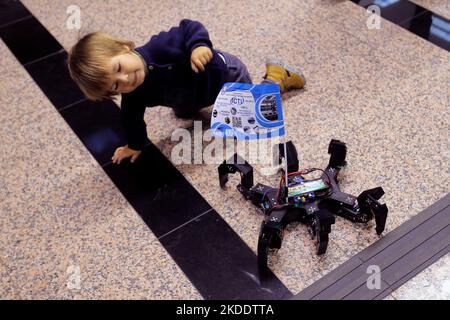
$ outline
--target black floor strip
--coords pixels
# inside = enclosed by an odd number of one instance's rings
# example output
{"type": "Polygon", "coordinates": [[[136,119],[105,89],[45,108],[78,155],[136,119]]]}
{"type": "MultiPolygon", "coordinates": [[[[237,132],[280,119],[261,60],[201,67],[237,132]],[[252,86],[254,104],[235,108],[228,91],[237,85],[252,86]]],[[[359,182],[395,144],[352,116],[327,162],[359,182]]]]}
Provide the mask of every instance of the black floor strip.
{"type": "Polygon", "coordinates": [[[60,113],[97,161],[103,166],[111,161],[111,156],[114,152],[117,146],[126,145],[125,135],[122,129],[120,121],[119,109],[116,104],[111,101],[99,102],[93,102],[88,100],[84,100],[67,107],[60,109],[60,113]]]}
{"type": "Polygon", "coordinates": [[[63,48],[53,54],[49,55],[43,59],[38,59],[25,65],[25,68],[37,84],[52,103],[58,110],[66,106],[77,102],[85,98],[81,91],[71,79],[66,65],[67,55],[63,48]]]}
{"type": "Polygon", "coordinates": [[[376,242],[330,273],[295,296],[294,299],[382,299],[443,256],[450,252],[450,193],[446,196],[376,242]],[[370,275],[367,270],[371,265],[380,268],[380,288],[370,289],[367,283],[370,275]]]}
{"type": "Polygon", "coordinates": [[[0,35],[2,39],[14,54],[21,64],[26,64],[51,54],[59,51],[63,49],[61,45],[54,38],[36,18],[32,16],[28,19],[22,20],[12,24],[0,28],[0,35]]]}
{"type": "Polygon", "coordinates": [[[212,210],[193,222],[159,239],[165,248],[178,264],[184,267],[184,271],[192,283],[198,283],[197,288],[202,294],[205,299],[225,299],[242,300],[265,299],[277,299],[288,298],[293,295],[272,275],[261,281],[258,274],[256,257],[248,247],[244,246],[235,247],[241,240],[237,234],[229,227],[216,211],[212,210]],[[207,283],[204,279],[214,279],[214,287],[207,283]],[[199,272],[198,268],[207,264],[208,268],[204,268],[199,272]],[[228,282],[233,279],[233,286],[228,282]],[[224,262],[227,267],[222,267],[224,262]]]}
{"type": "Polygon", "coordinates": [[[381,16],[386,19],[396,24],[399,24],[405,21],[409,20],[418,15],[427,11],[428,10],[409,1],[403,0],[390,1],[368,0],[351,0],[355,3],[366,8],[372,5],[377,5],[380,9],[381,16]]]}
{"type": "Polygon", "coordinates": [[[69,76],[66,64],[67,54],[62,47],[37,19],[33,17],[19,1],[0,0],[0,35],[2,39],[73,130],[156,236],[182,270],[205,299],[279,299],[292,296],[289,290],[272,274],[268,275],[262,283],[258,278],[256,255],[246,244],[214,210],[160,151],[151,143],[147,144],[138,160],[133,164],[126,161],[120,165],[112,164],[110,158],[116,147],[125,144],[124,135],[119,123],[119,110],[113,102],[93,103],[86,100],[69,76]]]}
{"type": "Polygon", "coordinates": [[[15,0],[0,0],[0,27],[6,26],[8,24],[19,21],[31,16],[31,14],[19,1],[15,0]]]}
{"type": "Polygon", "coordinates": [[[429,11],[414,17],[410,20],[401,23],[400,26],[427,40],[440,47],[450,52],[450,21],[441,16],[429,11]]]}
{"type": "Polygon", "coordinates": [[[434,44],[450,52],[450,20],[426,9],[410,1],[404,0],[387,1],[375,0],[350,0],[353,2],[365,8],[367,8],[372,5],[377,5],[380,9],[380,13],[382,17],[417,35],[434,44]]]}

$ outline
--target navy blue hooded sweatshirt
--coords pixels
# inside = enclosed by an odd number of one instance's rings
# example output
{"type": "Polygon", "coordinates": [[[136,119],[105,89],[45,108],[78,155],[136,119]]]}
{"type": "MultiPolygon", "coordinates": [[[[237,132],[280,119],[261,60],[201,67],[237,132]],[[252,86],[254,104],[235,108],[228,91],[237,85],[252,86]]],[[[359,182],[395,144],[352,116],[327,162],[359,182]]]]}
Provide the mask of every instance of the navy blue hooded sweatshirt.
{"type": "Polygon", "coordinates": [[[145,107],[164,106],[173,108],[177,116],[186,117],[194,115],[199,109],[213,104],[222,86],[226,82],[228,71],[225,63],[213,48],[207,31],[201,23],[185,19],[180,22],[179,26],[153,36],[144,46],[135,48],[136,52],[140,54],[145,61],[148,72],[143,83],[133,91],[122,95],[121,110],[121,118],[129,148],[140,151],[148,140],[144,118],[145,107]],[[191,53],[197,46],[208,46],[213,51],[213,58],[205,67],[205,71],[197,74],[192,70],[190,61],[191,53]]]}

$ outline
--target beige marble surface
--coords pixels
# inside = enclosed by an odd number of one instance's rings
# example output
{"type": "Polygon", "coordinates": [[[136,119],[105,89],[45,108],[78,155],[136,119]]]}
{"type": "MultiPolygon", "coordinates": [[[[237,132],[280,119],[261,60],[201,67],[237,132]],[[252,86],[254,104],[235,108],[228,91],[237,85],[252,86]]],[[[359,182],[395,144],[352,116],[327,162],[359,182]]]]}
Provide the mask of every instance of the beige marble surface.
{"type": "MultiPolygon", "coordinates": [[[[356,194],[365,189],[381,185],[387,191],[384,200],[390,209],[386,232],[390,231],[440,198],[449,191],[448,186],[449,151],[448,146],[448,71],[450,66],[449,53],[383,19],[381,30],[369,30],[366,25],[367,15],[364,9],[350,2],[305,0],[289,1],[234,1],[229,5],[221,1],[193,1],[187,6],[181,1],[172,0],[161,2],[128,1],[124,12],[124,3],[120,1],[78,1],[82,14],[82,33],[100,29],[133,40],[140,46],[153,34],[177,24],[182,17],[200,20],[205,24],[216,47],[237,55],[246,63],[255,83],[264,75],[264,62],[267,57],[279,58],[302,70],[308,81],[305,89],[285,95],[284,106],[288,137],[293,140],[299,150],[301,166],[325,167],[328,161],[327,147],[331,138],[341,139],[348,144],[348,165],[342,185],[343,191],[356,194]]],[[[358,226],[338,218],[332,232],[328,252],[324,257],[315,257],[312,243],[302,225],[292,225],[287,229],[282,249],[268,262],[275,273],[294,294],[298,292],[336,267],[377,239],[371,223],[367,226],[358,226]]],[[[178,165],[179,169],[193,185],[252,249],[256,251],[257,236],[262,217],[256,208],[243,200],[235,189],[237,177],[231,180],[227,189],[223,191],[218,186],[216,165],[178,165]]],[[[25,4],[67,50],[74,42],[80,31],[65,29],[66,9],[70,1],[37,1],[23,0],[25,4]]],[[[159,107],[146,112],[147,130],[150,138],[168,158],[175,143],[170,140],[172,132],[179,127],[190,127],[193,122],[175,119],[170,109],[159,107]]],[[[264,176],[257,165],[255,181],[274,184],[278,178],[264,176]]],[[[207,108],[199,116],[207,128],[209,115],[207,108]]],[[[119,278],[121,272],[111,272],[119,278]]],[[[78,217],[83,221],[89,217],[78,217]]]]}
{"type": "Polygon", "coordinates": [[[349,1],[345,1],[336,6],[334,11],[327,11],[322,20],[331,21],[340,30],[351,36],[355,37],[368,44],[372,50],[376,50],[385,55],[388,59],[412,69],[415,72],[419,72],[424,69],[439,69],[442,64],[448,64],[448,52],[441,48],[432,44],[426,40],[404,29],[385,19],[381,19],[380,29],[368,29],[367,22],[370,15],[364,8],[349,1]],[[340,14],[337,12],[344,12],[347,14],[340,14]]]}
{"type": "Polygon", "coordinates": [[[2,145],[0,153],[0,268],[1,280],[0,299],[69,299],[75,298],[90,299],[102,298],[163,299],[200,299],[200,295],[162,247],[155,237],[86,149],[48,100],[13,56],[4,43],[0,41],[0,71],[2,75],[0,91],[9,93],[0,95],[0,134],[2,145]],[[71,290],[66,286],[74,268],[79,268],[81,281],[79,290],[71,290]]]}
{"type": "Polygon", "coordinates": [[[417,275],[391,294],[396,300],[450,300],[450,254],[448,254],[417,275]]]}

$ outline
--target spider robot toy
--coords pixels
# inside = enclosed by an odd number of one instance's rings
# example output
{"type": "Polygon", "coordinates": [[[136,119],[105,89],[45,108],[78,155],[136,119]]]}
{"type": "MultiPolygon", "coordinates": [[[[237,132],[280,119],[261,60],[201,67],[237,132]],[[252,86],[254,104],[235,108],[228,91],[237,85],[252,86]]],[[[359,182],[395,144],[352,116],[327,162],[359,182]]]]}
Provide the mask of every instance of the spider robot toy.
{"type": "Polygon", "coordinates": [[[275,188],[258,183],[253,186],[253,167],[236,154],[231,158],[219,165],[218,169],[220,185],[223,189],[228,181],[228,174],[238,172],[241,176],[241,180],[237,187],[238,191],[255,205],[261,208],[266,217],[261,226],[258,242],[258,266],[263,269],[267,268],[267,262],[269,249],[280,249],[282,244],[284,228],[290,223],[298,221],[306,225],[311,238],[316,240],[316,252],[318,256],[326,253],[331,227],[335,222],[335,214],[356,223],[366,223],[375,218],[376,232],[379,236],[384,231],[388,210],[386,204],[380,204],[378,200],[384,195],[383,189],[379,187],[363,191],[358,197],[342,192],[338,184],[338,175],[340,171],[346,164],[346,159],[347,148],[345,143],[332,139],[329,145],[328,152],[330,158],[328,166],[324,169],[312,168],[299,170],[298,155],[295,147],[291,141],[286,142],[286,156],[284,152],[284,144],[279,144],[279,152],[278,163],[281,164],[282,158],[287,162],[288,176],[285,184],[285,173],[281,178],[279,187],[275,188]],[[307,175],[316,171],[322,171],[320,178],[307,179],[307,175]]]}

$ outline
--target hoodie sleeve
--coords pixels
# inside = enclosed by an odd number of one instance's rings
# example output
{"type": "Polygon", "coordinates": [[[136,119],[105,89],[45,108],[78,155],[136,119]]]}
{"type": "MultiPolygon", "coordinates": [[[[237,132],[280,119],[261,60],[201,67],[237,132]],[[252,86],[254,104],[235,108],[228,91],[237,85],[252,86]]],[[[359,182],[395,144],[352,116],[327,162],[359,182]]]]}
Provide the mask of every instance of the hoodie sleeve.
{"type": "Polygon", "coordinates": [[[199,22],[185,19],[180,22],[179,26],[173,27],[170,30],[161,32],[159,34],[152,36],[149,42],[142,49],[147,56],[154,62],[162,64],[174,63],[189,60],[192,52],[197,46],[207,46],[212,49],[213,46],[208,33],[204,26],[199,22]]]}
{"type": "Polygon", "coordinates": [[[184,40],[186,49],[190,54],[197,46],[207,46],[212,49],[212,43],[210,40],[208,32],[204,26],[199,22],[185,19],[180,22],[179,27],[183,35],[184,40]]]}

